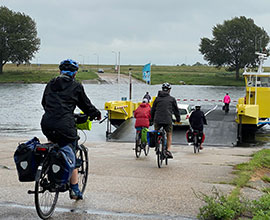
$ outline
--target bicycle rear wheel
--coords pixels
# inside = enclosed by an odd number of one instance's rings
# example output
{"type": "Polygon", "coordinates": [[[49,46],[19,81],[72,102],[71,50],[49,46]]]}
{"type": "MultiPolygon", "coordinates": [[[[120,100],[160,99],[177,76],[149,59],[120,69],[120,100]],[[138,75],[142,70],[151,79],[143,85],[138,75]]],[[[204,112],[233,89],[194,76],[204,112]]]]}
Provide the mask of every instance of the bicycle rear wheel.
{"type": "Polygon", "coordinates": [[[48,179],[48,169],[44,170],[42,170],[38,175],[37,173],[38,177],[35,183],[35,204],[37,213],[40,218],[44,219],[48,219],[53,213],[55,209],[58,198],[59,192],[48,179]]]}
{"type": "Polygon", "coordinates": [[[194,151],[195,155],[197,153],[199,153],[199,146],[197,134],[194,136],[194,151]]]}
{"type": "Polygon", "coordinates": [[[162,163],[164,158],[162,148],[162,139],[161,139],[159,140],[158,140],[156,148],[157,160],[158,167],[160,168],[162,167],[162,163]]]}
{"type": "Polygon", "coordinates": [[[147,156],[149,152],[149,148],[150,149],[147,143],[143,143],[144,147],[144,152],[146,157],[147,156]]]}
{"type": "Polygon", "coordinates": [[[88,154],[88,149],[82,144],[81,144],[76,154],[76,167],[78,170],[78,182],[79,188],[82,194],[84,193],[86,186],[88,178],[89,165],[88,154]]]}
{"type": "Polygon", "coordinates": [[[137,158],[139,158],[141,154],[141,142],[140,144],[141,140],[140,133],[137,132],[136,135],[136,139],[135,150],[135,154],[137,158]]]}

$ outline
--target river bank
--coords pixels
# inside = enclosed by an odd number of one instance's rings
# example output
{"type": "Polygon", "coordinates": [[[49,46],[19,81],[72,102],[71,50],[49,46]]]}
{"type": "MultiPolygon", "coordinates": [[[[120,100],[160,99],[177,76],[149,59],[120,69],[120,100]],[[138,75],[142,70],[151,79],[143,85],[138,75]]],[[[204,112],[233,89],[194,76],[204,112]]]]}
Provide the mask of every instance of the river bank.
{"type": "MultiPolygon", "coordinates": [[[[84,200],[76,203],[68,199],[68,192],[61,195],[57,205],[63,210],[57,210],[52,219],[68,219],[96,217],[95,219],[168,219],[172,218],[181,219],[195,219],[204,202],[196,197],[195,193],[211,194],[214,187],[224,194],[230,193],[234,188],[229,182],[235,177],[233,167],[237,164],[249,161],[252,154],[262,148],[214,147],[207,146],[198,154],[194,154],[192,148],[186,145],[174,145],[172,151],[174,159],[169,161],[169,165],[161,168],[157,168],[156,156],[152,148],[148,157],[142,156],[136,159],[133,149],[134,144],[130,143],[87,142],[85,145],[89,148],[90,164],[89,180],[84,200]],[[75,210],[72,215],[69,210],[75,210]]],[[[0,137],[0,175],[5,178],[0,179],[1,190],[0,195],[0,220],[11,216],[21,219],[27,215],[27,219],[34,219],[36,215],[34,208],[33,195],[26,195],[27,189],[33,189],[33,183],[20,183],[17,178],[13,155],[18,143],[29,139],[21,137],[0,137]],[[17,205],[21,208],[8,208],[17,205]]],[[[263,194],[257,188],[245,188],[242,191],[245,198],[256,199],[263,194]]]]}
{"type": "MultiPolygon", "coordinates": [[[[227,86],[244,86],[244,81],[242,77],[238,80],[235,79],[235,72],[229,72],[224,68],[218,69],[212,66],[162,66],[152,65],[151,70],[151,85],[161,84],[165,82],[168,82],[174,85],[204,85],[227,86]]],[[[4,72],[0,76],[0,83],[46,83],[53,77],[57,76],[59,73],[58,65],[54,64],[47,64],[37,65],[33,64],[29,65],[22,65],[18,66],[11,64],[6,64],[4,67],[4,72]]],[[[113,65],[85,65],[80,67],[79,71],[76,77],[79,81],[87,80],[89,82],[93,83],[97,82],[98,83],[103,82],[99,79],[97,71],[99,68],[103,69],[105,74],[113,74],[117,79],[119,74],[115,72],[113,65]]],[[[130,72],[133,78],[143,83],[145,83],[142,79],[142,70],[143,66],[137,65],[121,65],[120,72],[121,76],[128,77],[130,72]]]]}

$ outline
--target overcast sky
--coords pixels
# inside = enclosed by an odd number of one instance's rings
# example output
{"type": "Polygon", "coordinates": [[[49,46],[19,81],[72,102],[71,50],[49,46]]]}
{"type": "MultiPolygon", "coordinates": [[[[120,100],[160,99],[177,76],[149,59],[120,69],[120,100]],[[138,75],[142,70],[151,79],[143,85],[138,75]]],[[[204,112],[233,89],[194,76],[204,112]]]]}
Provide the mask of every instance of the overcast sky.
{"type": "MultiPolygon", "coordinates": [[[[198,50],[201,37],[212,38],[212,29],[215,25],[220,24],[235,17],[244,16],[253,19],[256,25],[263,28],[270,36],[270,0],[154,0],[33,0],[0,0],[0,5],[5,6],[16,12],[22,12],[34,19],[37,26],[38,36],[41,40],[40,50],[33,59],[32,63],[59,63],[62,59],[71,58],[86,64],[96,64],[99,58],[99,64],[115,64],[116,56],[112,51],[120,52],[121,64],[143,65],[149,62],[160,65],[173,65],[185,63],[191,65],[197,62],[206,63],[198,50]]],[[[270,67],[270,60],[265,63],[270,67]]]]}

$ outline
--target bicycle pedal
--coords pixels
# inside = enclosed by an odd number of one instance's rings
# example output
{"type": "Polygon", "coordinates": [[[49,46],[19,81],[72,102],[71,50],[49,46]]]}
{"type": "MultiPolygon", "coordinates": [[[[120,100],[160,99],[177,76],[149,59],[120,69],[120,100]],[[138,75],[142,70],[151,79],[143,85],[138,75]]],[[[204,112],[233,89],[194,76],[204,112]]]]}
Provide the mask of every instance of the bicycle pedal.
{"type": "Polygon", "coordinates": [[[34,194],[36,192],[32,190],[28,190],[28,192],[26,193],[30,194],[34,194]]]}

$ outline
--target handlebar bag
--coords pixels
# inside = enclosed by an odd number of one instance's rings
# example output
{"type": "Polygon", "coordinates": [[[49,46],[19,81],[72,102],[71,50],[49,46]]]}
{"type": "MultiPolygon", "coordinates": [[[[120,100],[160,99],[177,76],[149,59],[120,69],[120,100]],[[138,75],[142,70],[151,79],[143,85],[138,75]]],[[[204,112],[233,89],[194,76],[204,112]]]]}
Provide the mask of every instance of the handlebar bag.
{"type": "Polygon", "coordinates": [[[157,131],[155,130],[150,130],[152,131],[148,131],[147,134],[147,140],[149,147],[154,148],[156,143],[157,135],[157,131]]]}
{"type": "Polygon", "coordinates": [[[16,165],[19,181],[24,182],[30,182],[35,180],[35,177],[37,169],[37,163],[34,151],[35,151],[36,145],[41,143],[37,137],[35,137],[30,140],[24,143],[20,144],[19,145],[16,150],[14,154],[14,160],[16,165]]]}
{"type": "Polygon", "coordinates": [[[51,158],[50,163],[49,172],[48,174],[49,180],[55,183],[60,185],[65,184],[69,181],[76,164],[76,160],[74,152],[70,146],[66,145],[67,146],[62,147],[57,150],[53,150],[51,153],[50,158],[51,158]]]}

